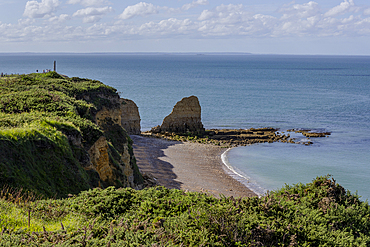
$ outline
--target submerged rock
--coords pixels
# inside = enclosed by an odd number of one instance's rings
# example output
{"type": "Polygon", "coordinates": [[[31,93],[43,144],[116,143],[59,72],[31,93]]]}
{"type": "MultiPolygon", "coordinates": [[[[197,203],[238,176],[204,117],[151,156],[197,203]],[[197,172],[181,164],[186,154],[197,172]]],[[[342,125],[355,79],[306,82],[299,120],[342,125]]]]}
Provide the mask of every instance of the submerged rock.
{"type": "Polygon", "coordinates": [[[291,132],[300,133],[306,137],[315,137],[313,138],[320,137],[326,137],[332,134],[330,133],[332,132],[325,132],[315,131],[308,129],[303,129],[299,130],[293,129],[291,129],[286,131],[291,132]]]}

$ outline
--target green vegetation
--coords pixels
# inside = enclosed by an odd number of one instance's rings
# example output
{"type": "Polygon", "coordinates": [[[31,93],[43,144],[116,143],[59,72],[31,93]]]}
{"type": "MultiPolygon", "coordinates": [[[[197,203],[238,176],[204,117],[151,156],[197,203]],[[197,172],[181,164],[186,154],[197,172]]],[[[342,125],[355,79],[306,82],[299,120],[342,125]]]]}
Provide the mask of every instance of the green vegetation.
{"type": "MultiPolygon", "coordinates": [[[[216,198],[206,194],[156,187],[138,191],[128,188],[90,189],[97,186],[101,181],[96,171],[83,169],[88,163],[87,150],[103,135],[107,140],[109,161],[117,169],[117,173],[121,172],[120,153],[127,151],[132,154],[132,141],[123,129],[111,119],[105,119],[99,127],[93,120],[100,109],[120,107],[109,98],[118,96],[116,90],[97,81],[77,78],[65,78],[54,72],[44,74],[17,75],[0,77],[0,189],[0,246],[229,246],[370,246],[370,207],[368,202],[359,201],[359,196],[351,194],[328,176],[316,178],[312,183],[287,186],[262,197],[242,198],[216,198]]],[[[172,136],[170,138],[208,143],[209,136],[172,136]]],[[[134,179],[139,182],[141,178],[132,155],[130,164],[135,172],[134,179]]],[[[122,181],[116,180],[116,187],[125,187],[122,181]]]]}
{"type": "Polygon", "coordinates": [[[29,201],[17,199],[22,197],[19,193],[3,190],[0,201],[0,246],[66,246],[70,245],[83,246],[370,246],[370,208],[367,202],[360,201],[358,196],[351,194],[327,176],[316,178],[312,183],[289,186],[260,198],[224,198],[219,199],[200,193],[185,193],[180,190],[170,190],[163,187],[158,187],[137,191],[129,188],[121,189],[110,188],[89,190],[67,199],[55,200],[39,200],[29,201]]]}
{"type": "MultiPolygon", "coordinates": [[[[40,74],[18,75],[0,77],[0,186],[8,185],[14,188],[24,188],[49,197],[65,197],[70,193],[75,194],[79,192],[99,185],[99,176],[95,170],[86,170],[82,167],[88,166],[89,159],[87,151],[101,136],[107,135],[107,139],[113,143],[109,148],[110,154],[122,150],[122,145],[130,140],[123,128],[114,127],[115,133],[121,137],[120,142],[116,141],[109,132],[105,133],[103,129],[94,122],[95,114],[104,107],[120,107],[108,98],[119,97],[115,89],[105,85],[101,82],[87,79],[64,77],[54,72],[40,74]]],[[[116,160],[112,158],[112,163],[119,163],[120,157],[116,157],[116,160]]],[[[128,186],[121,183],[117,180],[117,185],[128,186]]],[[[136,169],[133,159],[130,164],[136,169]]],[[[135,177],[141,180],[140,174],[135,177]]],[[[117,169],[118,174],[121,169],[117,169]]]]}

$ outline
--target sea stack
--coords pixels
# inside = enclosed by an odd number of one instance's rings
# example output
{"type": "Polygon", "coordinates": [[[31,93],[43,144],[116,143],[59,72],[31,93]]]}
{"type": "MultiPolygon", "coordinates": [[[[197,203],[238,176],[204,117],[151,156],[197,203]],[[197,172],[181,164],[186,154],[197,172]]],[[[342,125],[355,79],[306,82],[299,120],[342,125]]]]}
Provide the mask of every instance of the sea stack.
{"type": "Polygon", "coordinates": [[[177,133],[191,133],[202,134],[205,130],[201,121],[201,107],[198,98],[195,96],[188,97],[184,97],[181,101],[177,102],[172,111],[171,114],[164,118],[162,125],[152,128],[151,132],[154,133],[168,132],[177,133]]]}

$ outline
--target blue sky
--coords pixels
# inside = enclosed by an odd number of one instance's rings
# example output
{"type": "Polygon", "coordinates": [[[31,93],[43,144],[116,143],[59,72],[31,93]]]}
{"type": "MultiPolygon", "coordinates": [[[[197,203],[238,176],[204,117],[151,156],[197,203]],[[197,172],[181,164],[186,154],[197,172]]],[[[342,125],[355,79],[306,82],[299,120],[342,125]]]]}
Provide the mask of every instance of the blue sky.
{"type": "Polygon", "coordinates": [[[283,0],[162,0],[135,1],[131,0],[36,0],[29,1],[14,0],[0,0],[0,52],[248,52],[260,54],[317,54],[340,55],[370,55],[370,2],[366,0],[287,1],[283,0]]]}

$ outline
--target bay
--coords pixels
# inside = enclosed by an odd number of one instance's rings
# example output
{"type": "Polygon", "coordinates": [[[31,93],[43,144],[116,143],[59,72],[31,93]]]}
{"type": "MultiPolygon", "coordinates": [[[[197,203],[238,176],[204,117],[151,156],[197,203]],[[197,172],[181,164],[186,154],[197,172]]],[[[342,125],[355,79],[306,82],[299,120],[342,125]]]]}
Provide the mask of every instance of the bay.
{"type": "Polygon", "coordinates": [[[293,128],[301,128],[328,131],[332,133],[329,137],[312,139],[314,144],[310,146],[276,143],[234,148],[227,152],[228,163],[243,176],[242,180],[249,186],[253,186],[259,194],[282,187],[286,183],[308,183],[317,176],[330,174],[342,185],[353,193],[357,191],[363,200],[370,199],[370,190],[368,186],[370,179],[370,90],[370,57],[364,56],[294,56],[272,55],[229,55],[119,54],[0,54],[0,73],[31,73],[37,70],[52,69],[54,60],[57,61],[57,71],[62,74],[99,80],[118,89],[122,97],[134,100],[139,107],[143,131],[160,124],[165,116],[169,114],[176,102],[187,96],[195,95],[199,98],[202,108],[202,121],[206,128],[241,128],[274,127],[284,131],[293,128]]]}

